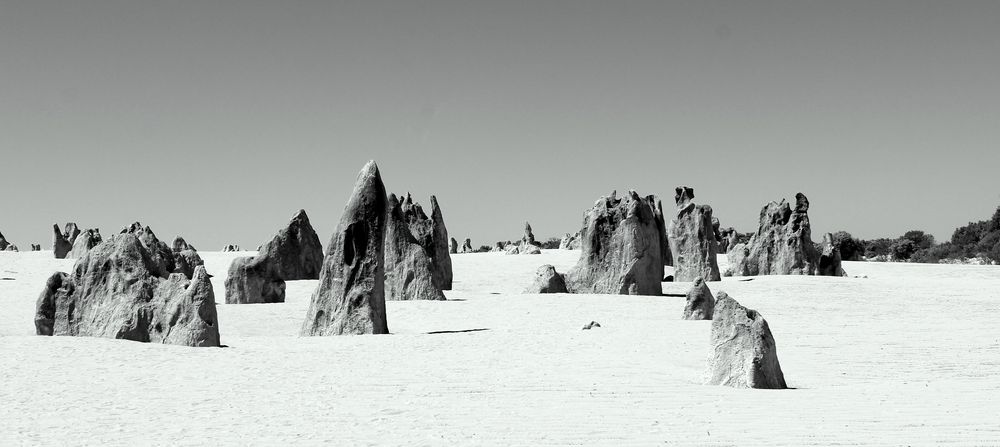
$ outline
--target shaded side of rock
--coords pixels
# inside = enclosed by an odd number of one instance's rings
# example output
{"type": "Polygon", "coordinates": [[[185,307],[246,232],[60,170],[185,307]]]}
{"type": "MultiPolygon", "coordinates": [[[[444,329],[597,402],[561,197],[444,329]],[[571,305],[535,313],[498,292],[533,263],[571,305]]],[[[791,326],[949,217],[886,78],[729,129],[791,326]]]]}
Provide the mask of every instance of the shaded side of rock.
{"type": "Polygon", "coordinates": [[[715,304],[715,299],[705,281],[700,277],[695,279],[690,290],[686,293],[686,302],[683,314],[682,319],[687,320],[709,320],[713,319],[715,304]]]}
{"type": "Polygon", "coordinates": [[[288,280],[295,280],[318,279],[323,257],[322,245],[318,236],[314,230],[305,211],[300,209],[284,228],[280,229],[274,237],[260,248],[257,256],[258,262],[267,262],[272,264],[268,269],[276,275],[275,279],[288,280]]]}
{"type": "Polygon", "coordinates": [[[65,230],[60,230],[58,224],[53,224],[53,249],[54,257],[58,259],[64,259],[72,249],[76,239],[81,232],[75,223],[66,223],[65,230]]]}
{"type": "Polygon", "coordinates": [[[385,225],[385,245],[384,249],[385,269],[385,300],[445,300],[444,295],[433,279],[433,266],[429,255],[413,235],[404,215],[400,201],[393,193],[388,199],[388,210],[385,225]]]}
{"type": "Polygon", "coordinates": [[[830,233],[825,233],[821,245],[819,262],[818,263],[817,274],[824,276],[835,276],[840,277],[846,275],[842,267],[842,260],[840,251],[837,245],[833,244],[833,235],[830,233]]]}
{"type": "Polygon", "coordinates": [[[660,238],[656,221],[652,210],[655,206],[631,190],[624,198],[618,199],[614,193],[597,201],[587,214],[582,235],[582,248],[579,261],[567,274],[566,281],[568,290],[573,293],[590,293],[648,295],[662,295],[663,260],[660,251],[660,238]]]}
{"type": "Polygon", "coordinates": [[[279,278],[273,270],[273,265],[266,262],[258,262],[258,257],[243,257],[234,259],[230,265],[227,277],[225,281],[225,303],[230,304],[249,304],[280,303],[285,301],[285,292],[286,286],[285,281],[279,278]]]}

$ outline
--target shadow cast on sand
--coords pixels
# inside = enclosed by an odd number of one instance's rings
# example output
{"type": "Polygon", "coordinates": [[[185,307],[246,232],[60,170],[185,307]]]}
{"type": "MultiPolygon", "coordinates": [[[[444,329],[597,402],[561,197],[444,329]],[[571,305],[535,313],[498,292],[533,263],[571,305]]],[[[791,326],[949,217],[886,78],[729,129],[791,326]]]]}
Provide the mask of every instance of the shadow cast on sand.
{"type": "Polygon", "coordinates": [[[475,329],[457,330],[433,331],[425,333],[429,335],[432,334],[441,334],[462,333],[473,332],[486,331],[491,330],[488,328],[479,328],[475,329]]]}

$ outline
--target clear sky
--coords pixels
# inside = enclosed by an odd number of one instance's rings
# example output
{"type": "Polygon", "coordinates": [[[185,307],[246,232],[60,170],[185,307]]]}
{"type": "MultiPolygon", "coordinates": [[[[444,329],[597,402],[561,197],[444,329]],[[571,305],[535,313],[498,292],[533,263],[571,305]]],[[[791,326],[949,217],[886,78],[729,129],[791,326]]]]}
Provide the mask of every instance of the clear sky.
{"type": "Polygon", "coordinates": [[[579,229],[583,211],[613,189],[660,195],[668,206],[678,184],[695,188],[696,202],[711,204],[724,225],[752,232],[763,204],[803,192],[810,198],[814,236],[843,228],[860,237],[896,236],[910,229],[925,229],[946,240],[956,226],[990,217],[1000,200],[1000,1],[902,1],[402,1],[0,0],[0,231],[23,249],[36,242],[50,246],[52,223],[72,220],[109,234],[138,219],[167,241],[179,233],[204,251],[234,242],[252,248],[268,239],[300,208],[306,209],[325,244],[337,222],[356,175],[366,160],[377,159],[389,192],[411,191],[425,206],[431,193],[438,196],[451,236],[480,244],[518,238],[527,219],[540,239],[579,229]]]}

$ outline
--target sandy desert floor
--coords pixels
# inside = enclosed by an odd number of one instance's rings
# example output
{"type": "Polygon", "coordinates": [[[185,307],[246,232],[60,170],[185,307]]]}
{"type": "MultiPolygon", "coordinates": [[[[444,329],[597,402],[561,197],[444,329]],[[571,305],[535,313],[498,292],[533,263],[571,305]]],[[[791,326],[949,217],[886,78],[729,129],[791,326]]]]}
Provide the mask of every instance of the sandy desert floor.
{"type": "MultiPolygon", "coordinates": [[[[576,262],[577,251],[549,250],[540,255],[453,254],[455,285],[446,302],[388,302],[389,336],[297,337],[315,281],[290,282],[285,304],[218,306],[223,348],[191,348],[102,339],[33,336],[34,303],[49,273],[70,269],[73,261],[51,259],[51,252],[0,254],[0,445],[279,445],[283,444],[382,445],[1000,445],[1000,267],[863,263],[844,263],[849,274],[868,278],[783,277],[731,278],[709,285],[762,312],[772,329],[789,390],[775,391],[733,389],[702,384],[711,322],[681,321],[684,298],[580,295],[521,295],[539,264],[550,263],[563,273],[576,262]],[[580,327],[594,319],[603,327],[585,332],[580,327]]],[[[219,303],[224,301],[223,283],[229,261],[246,253],[204,253],[219,303]]],[[[688,283],[664,283],[665,294],[685,293],[688,283]]]]}

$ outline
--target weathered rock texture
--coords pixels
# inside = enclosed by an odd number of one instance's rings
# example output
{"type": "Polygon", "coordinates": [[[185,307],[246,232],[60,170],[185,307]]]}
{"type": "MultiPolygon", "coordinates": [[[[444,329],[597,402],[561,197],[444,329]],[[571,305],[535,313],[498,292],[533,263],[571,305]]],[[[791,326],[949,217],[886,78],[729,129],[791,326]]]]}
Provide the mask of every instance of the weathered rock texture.
{"type": "Polygon", "coordinates": [[[75,223],[67,223],[63,231],[60,230],[58,224],[53,224],[53,249],[54,257],[58,259],[64,259],[72,249],[77,236],[81,233],[79,229],[75,223]]]}
{"type": "Polygon", "coordinates": [[[833,242],[833,235],[830,233],[825,233],[820,248],[820,256],[817,269],[817,274],[824,276],[844,276],[846,275],[842,267],[842,258],[839,248],[833,242]]]}
{"type": "Polygon", "coordinates": [[[227,304],[248,304],[279,303],[285,301],[285,281],[279,278],[273,269],[274,264],[262,260],[258,257],[241,257],[233,260],[230,265],[225,283],[225,300],[227,304]]]}
{"type": "Polygon", "coordinates": [[[4,250],[4,251],[19,252],[19,248],[17,246],[13,244],[8,244],[4,250]]]}
{"type": "Polygon", "coordinates": [[[776,353],[775,343],[766,321],[758,312],[744,307],[721,291],[716,302],[711,332],[712,355],[709,360],[708,373],[709,378],[707,383],[713,385],[723,385],[739,388],[782,389],[787,388],[776,353]]]}
{"type": "Polygon", "coordinates": [[[224,248],[220,251],[225,252],[236,252],[240,251],[240,249],[239,245],[231,244],[224,246],[224,248]]]}
{"type": "Polygon", "coordinates": [[[579,231],[574,234],[566,233],[564,237],[560,240],[560,249],[573,250],[580,249],[581,244],[580,241],[580,236],[581,232],[579,231]]]}
{"type": "Polygon", "coordinates": [[[552,265],[543,265],[537,269],[533,283],[523,293],[541,294],[548,293],[568,293],[563,275],[559,274],[552,265]]]}
{"type": "Polygon", "coordinates": [[[1,232],[0,235],[0,250],[6,250],[6,249],[10,244],[5,238],[1,232]]]}
{"type": "Polygon", "coordinates": [[[676,207],[667,228],[667,235],[675,269],[674,281],[681,282],[693,281],[697,278],[702,278],[707,281],[720,281],[721,277],[716,257],[717,247],[716,235],[713,224],[712,209],[709,205],[697,205],[692,202],[694,195],[693,189],[686,187],[677,187],[675,198],[676,207]]]}
{"type": "Polygon", "coordinates": [[[737,246],[737,231],[732,227],[727,227],[729,228],[719,229],[719,236],[718,247],[717,254],[725,254],[729,252],[731,248],[737,246]]]}
{"type": "Polygon", "coordinates": [[[466,238],[463,243],[461,251],[463,253],[474,253],[475,251],[469,238],[466,238]]]}
{"type": "Polygon", "coordinates": [[[411,195],[407,194],[405,199],[400,202],[401,214],[413,237],[426,253],[431,267],[432,276],[435,286],[442,290],[451,290],[453,279],[452,263],[448,247],[449,238],[440,207],[435,196],[430,196],[431,208],[431,217],[427,216],[420,205],[412,200],[411,195]]]}
{"type": "Polygon", "coordinates": [[[165,243],[159,240],[149,226],[143,226],[138,221],[122,229],[120,234],[134,234],[149,254],[157,276],[161,276],[165,277],[174,271],[174,257],[172,249],[165,243]]]}
{"type": "Polygon", "coordinates": [[[318,279],[320,270],[322,266],[323,252],[319,237],[311,225],[305,210],[299,210],[291,219],[287,226],[278,231],[272,240],[264,244],[259,251],[257,258],[266,260],[274,264],[274,270],[279,278],[285,280],[297,280],[318,279]]]}
{"type": "Polygon", "coordinates": [[[686,298],[686,304],[683,313],[682,319],[687,320],[712,320],[715,306],[715,300],[707,284],[703,279],[699,277],[694,280],[692,287],[687,293],[686,298]]]}
{"type": "Polygon", "coordinates": [[[76,259],[81,258],[94,247],[102,242],[102,237],[98,229],[88,229],[83,231],[76,237],[72,248],[69,253],[67,253],[66,258],[72,258],[76,259]]]}
{"type": "Polygon", "coordinates": [[[388,334],[385,310],[384,281],[384,237],[387,202],[385,189],[377,166],[374,161],[369,161],[361,171],[355,183],[351,198],[345,208],[340,221],[328,244],[317,288],[313,295],[301,333],[307,335],[388,334]]]}
{"type": "Polygon", "coordinates": [[[431,256],[419,242],[408,224],[409,217],[418,218],[412,214],[414,209],[421,214],[418,206],[414,207],[410,201],[410,213],[405,212],[402,204],[393,193],[388,199],[388,213],[385,225],[385,245],[384,249],[385,269],[385,300],[444,300],[445,296],[434,280],[434,266],[431,256]]]}
{"type": "Polygon", "coordinates": [[[191,346],[219,346],[218,322],[213,291],[209,276],[203,266],[196,269],[193,279],[189,280],[180,274],[161,275],[150,251],[133,232],[126,232],[112,237],[95,247],[76,262],[72,274],[56,273],[49,278],[36,306],[36,334],[44,335],[92,336],[191,346]]]}
{"type": "Polygon", "coordinates": [[[318,279],[323,257],[321,244],[304,210],[298,210],[285,227],[279,230],[273,238],[259,248],[257,256],[237,258],[230,264],[229,272],[225,282],[226,292],[225,300],[227,304],[247,304],[276,303],[285,301],[286,280],[318,279]]]}
{"type": "Polygon", "coordinates": [[[458,243],[456,239],[452,238],[450,240],[449,253],[452,254],[457,254],[458,252],[458,243]]]}
{"type": "Polygon", "coordinates": [[[794,209],[784,199],[780,203],[772,202],[763,207],[760,214],[760,223],[757,231],[747,244],[739,244],[729,250],[729,259],[735,276],[773,275],[815,275],[818,271],[819,253],[811,239],[808,214],[809,200],[802,194],[798,192],[794,209]]]}
{"type": "Polygon", "coordinates": [[[660,240],[660,251],[664,266],[674,266],[673,256],[667,233],[667,227],[661,201],[654,195],[647,196],[647,201],[652,207],[652,211],[656,222],[658,235],[660,240]]]}
{"type": "Polygon", "coordinates": [[[635,191],[631,191],[619,200],[614,193],[597,201],[586,216],[582,236],[582,251],[577,265],[570,270],[566,278],[567,288],[571,293],[596,293],[642,295],[662,295],[663,262],[657,223],[652,209],[656,206],[645,198],[641,198],[635,191]]]}
{"type": "Polygon", "coordinates": [[[182,237],[177,236],[173,242],[171,249],[174,259],[174,264],[172,272],[184,274],[187,278],[193,278],[194,272],[197,267],[204,265],[204,261],[197,252],[194,246],[189,245],[182,237]]]}

